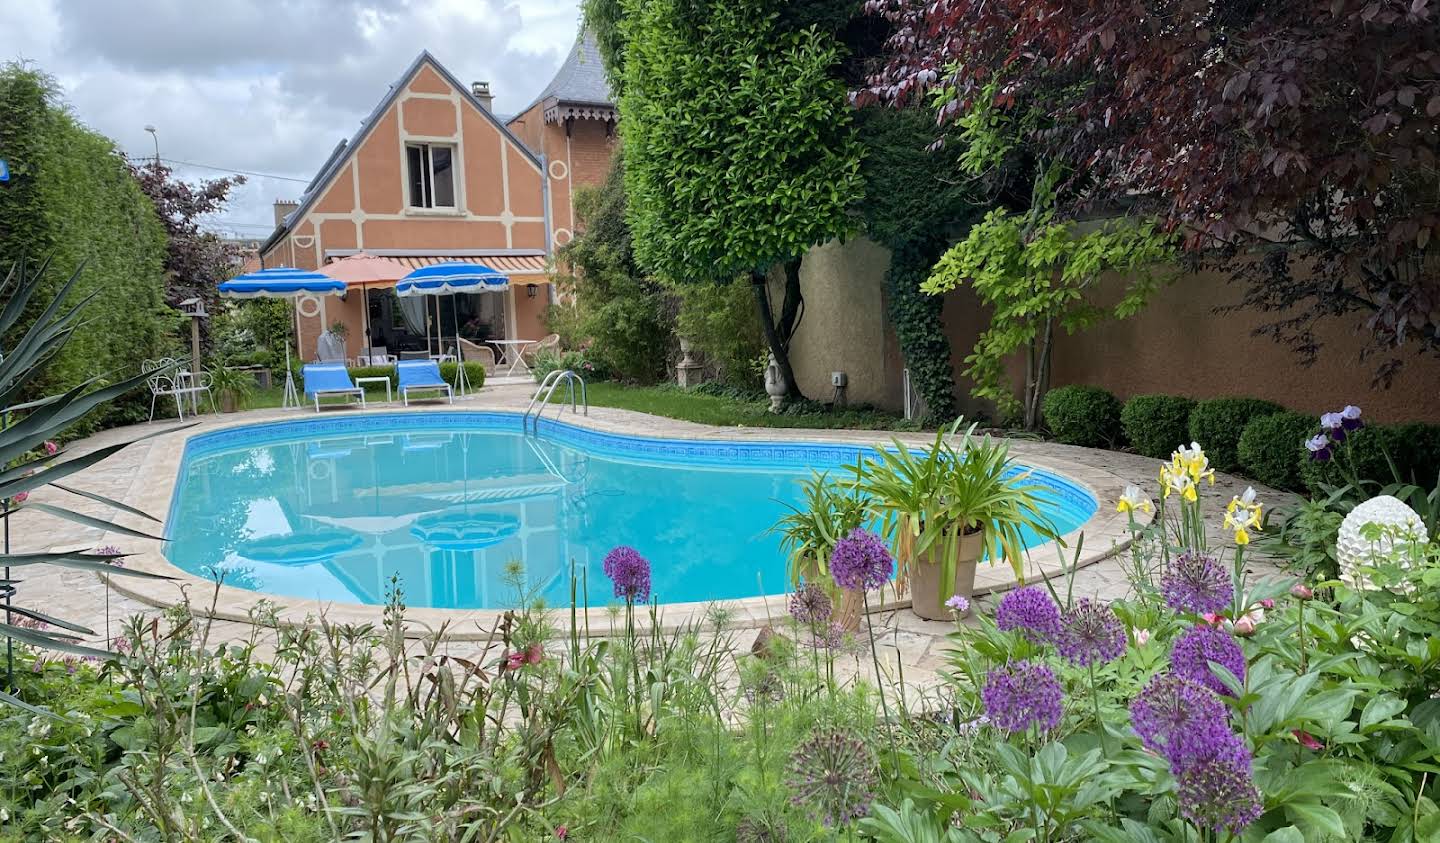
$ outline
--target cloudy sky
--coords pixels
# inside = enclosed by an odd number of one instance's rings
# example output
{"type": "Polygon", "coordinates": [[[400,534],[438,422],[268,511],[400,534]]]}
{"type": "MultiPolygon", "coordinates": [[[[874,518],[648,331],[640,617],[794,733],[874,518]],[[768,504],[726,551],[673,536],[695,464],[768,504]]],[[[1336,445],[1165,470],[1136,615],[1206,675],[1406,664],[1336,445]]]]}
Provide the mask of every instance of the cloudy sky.
{"type": "MultiPolygon", "coordinates": [[[[231,235],[261,238],[270,232],[272,201],[297,196],[340,138],[347,138],[419,52],[426,48],[461,80],[490,80],[498,113],[511,114],[528,105],[549,80],[572,45],[578,26],[577,0],[109,0],[22,0],[4,3],[6,36],[0,43],[0,60],[25,59],[57,78],[79,118],[136,157],[154,156],[154,143],[144,126],[156,126],[161,158],[283,177],[251,176],[211,227],[231,235]]],[[[188,180],[222,175],[215,170],[174,164],[188,180]]]]}

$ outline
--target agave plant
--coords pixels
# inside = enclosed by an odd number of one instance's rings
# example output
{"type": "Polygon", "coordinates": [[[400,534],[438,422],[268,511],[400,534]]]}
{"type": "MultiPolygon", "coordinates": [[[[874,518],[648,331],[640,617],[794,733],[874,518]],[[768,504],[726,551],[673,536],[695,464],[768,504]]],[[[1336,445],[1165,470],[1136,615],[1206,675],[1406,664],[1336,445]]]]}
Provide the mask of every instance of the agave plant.
{"type": "MultiPolygon", "coordinates": [[[[59,482],[67,477],[96,464],[143,437],[97,449],[80,456],[68,457],[64,447],[49,453],[44,446],[87,413],[143,383],[153,371],[114,380],[103,374],[67,391],[25,403],[17,402],[25,385],[34,380],[82,324],[82,312],[95,292],[68,306],[64,303],[81,276],[83,264],[72,274],[22,336],[12,342],[9,335],[40,286],[49,260],[32,269],[23,259],[12,266],[0,286],[0,298],[6,301],[0,313],[0,499],[6,521],[18,510],[14,502],[44,485],[101,503],[122,512],[158,523],[157,519],[115,500],[59,482]]],[[[94,630],[14,602],[20,580],[12,579],[12,568],[46,565],[157,579],[165,577],[109,564],[123,554],[81,551],[10,554],[7,528],[0,591],[5,600],[0,636],[37,647],[80,655],[108,657],[110,653],[82,644],[81,636],[95,636],[94,630]],[[24,617],[50,625],[55,631],[34,629],[15,623],[24,617]]],[[[51,504],[28,501],[22,506],[104,531],[136,537],[155,538],[159,536],[51,504]]],[[[35,708],[2,691],[0,701],[38,712],[35,708]]]]}

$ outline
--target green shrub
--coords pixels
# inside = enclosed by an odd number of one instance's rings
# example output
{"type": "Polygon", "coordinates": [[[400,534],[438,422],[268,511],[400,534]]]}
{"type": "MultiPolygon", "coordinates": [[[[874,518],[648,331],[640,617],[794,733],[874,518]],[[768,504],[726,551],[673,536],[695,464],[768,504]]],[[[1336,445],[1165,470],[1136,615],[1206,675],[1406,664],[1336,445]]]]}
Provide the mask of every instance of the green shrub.
{"type": "Polygon", "coordinates": [[[1043,399],[1042,411],[1047,425],[1057,440],[1063,443],[1091,447],[1105,447],[1118,443],[1121,438],[1120,418],[1121,404],[1113,394],[1099,387],[1078,385],[1071,385],[1050,390],[1043,399]]]}
{"type": "Polygon", "coordinates": [[[1132,397],[1125,403],[1120,416],[1122,431],[1137,452],[1147,457],[1165,459],[1180,445],[1189,441],[1189,416],[1197,402],[1187,397],[1166,395],[1141,395],[1132,397]]]}
{"type": "MultiPolygon", "coordinates": [[[[352,380],[360,378],[381,377],[389,377],[393,389],[398,388],[398,381],[394,365],[377,366],[349,367],[347,370],[352,380]]],[[[484,365],[477,362],[465,362],[467,383],[470,389],[478,389],[484,386],[486,375],[484,365]]],[[[450,361],[440,363],[440,372],[442,379],[454,386],[458,363],[450,361]]]]}
{"type": "Polygon", "coordinates": [[[1190,439],[1202,446],[1213,468],[1220,471],[1233,472],[1240,467],[1238,444],[1245,427],[1253,418],[1283,412],[1284,408],[1273,402],[1254,398],[1228,397],[1199,401],[1191,412],[1188,427],[1190,439]]]}
{"type": "MultiPolygon", "coordinates": [[[[1433,489],[1440,473],[1440,424],[1409,423],[1399,425],[1381,425],[1365,427],[1350,434],[1348,446],[1337,449],[1335,460],[1353,463],[1355,473],[1360,479],[1384,486],[1398,480],[1433,489]]],[[[1345,483],[1340,466],[1335,461],[1323,463],[1311,459],[1307,457],[1301,462],[1301,478],[1306,489],[1313,494],[1320,493],[1322,485],[1341,485],[1345,483]]],[[[1313,419],[1309,435],[1320,432],[1319,419],[1313,419]]]]}
{"type": "Polygon", "coordinates": [[[1245,475],[1260,482],[1279,489],[1296,490],[1303,488],[1301,473],[1302,462],[1308,458],[1304,442],[1315,433],[1316,421],[1313,417],[1293,412],[1282,412],[1253,418],[1245,427],[1237,444],[1240,466],[1245,475]]]}

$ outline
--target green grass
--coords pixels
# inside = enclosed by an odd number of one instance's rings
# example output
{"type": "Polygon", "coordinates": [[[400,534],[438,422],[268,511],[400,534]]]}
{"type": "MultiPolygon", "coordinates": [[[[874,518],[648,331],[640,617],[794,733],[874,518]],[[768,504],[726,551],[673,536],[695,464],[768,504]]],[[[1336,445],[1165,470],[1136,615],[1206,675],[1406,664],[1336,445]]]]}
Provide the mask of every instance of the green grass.
{"type": "MultiPolygon", "coordinates": [[[[854,408],[843,410],[777,414],[769,412],[767,400],[746,400],[687,391],[672,385],[645,387],[628,386],[606,382],[588,384],[588,399],[592,406],[618,408],[715,426],[789,428],[856,429],[918,429],[898,415],[870,408],[854,408]]],[[[551,401],[569,400],[564,390],[557,390],[551,401]]]]}
{"type": "MultiPolygon", "coordinates": [[[[588,384],[588,396],[591,406],[618,408],[715,426],[742,427],[886,430],[915,430],[919,428],[895,414],[870,408],[776,414],[769,412],[767,400],[747,400],[687,391],[672,385],[644,387],[628,386],[607,382],[588,384]]],[[[266,390],[256,390],[246,399],[244,409],[278,408],[282,403],[283,386],[278,385],[266,390]]],[[[384,401],[384,387],[367,386],[367,401],[384,401]]],[[[568,393],[559,388],[551,399],[554,404],[568,400],[568,393]]]]}

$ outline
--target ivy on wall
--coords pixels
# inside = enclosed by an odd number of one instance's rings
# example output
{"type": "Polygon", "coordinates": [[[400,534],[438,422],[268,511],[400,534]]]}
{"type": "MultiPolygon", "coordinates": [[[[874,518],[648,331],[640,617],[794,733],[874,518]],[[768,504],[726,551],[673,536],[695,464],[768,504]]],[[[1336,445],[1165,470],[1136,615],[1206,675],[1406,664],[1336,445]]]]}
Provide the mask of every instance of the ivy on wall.
{"type": "Polygon", "coordinates": [[[922,292],[921,286],[951,238],[961,235],[983,212],[982,202],[966,180],[954,178],[963,149],[954,143],[932,149],[935,133],[933,115],[921,109],[868,108],[858,112],[858,135],[865,149],[861,170],[865,183],[865,198],[858,208],[869,236],[892,250],[891,266],[887,272],[888,311],[913,385],[924,400],[930,420],[952,419],[956,413],[950,344],[941,319],[944,298],[922,292]]]}
{"type": "MultiPolygon", "coordinates": [[[[85,268],[71,300],[94,295],[86,311],[87,319],[64,348],[27,387],[25,399],[55,393],[93,378],[135,373],[144,359],[159,355],[177,326],[177,314],[163,305],[166,236],[153,207],[135,181],[113,141],[84,127],[67,109],[52,78],[31,68],[14,63],[0,66],[0,155],[10,163],[12,178],[0,186],[0,278],[21,258],[52,261],[46,284],[16,328],[21,331],[36,318],[50,294],[83,263],[85,268]]],[[[85,426],[92,427],[139,418],[140,400],[116,401],[103,415],[86,419],[85,426]]]]}

